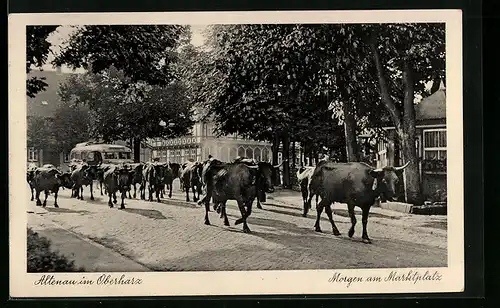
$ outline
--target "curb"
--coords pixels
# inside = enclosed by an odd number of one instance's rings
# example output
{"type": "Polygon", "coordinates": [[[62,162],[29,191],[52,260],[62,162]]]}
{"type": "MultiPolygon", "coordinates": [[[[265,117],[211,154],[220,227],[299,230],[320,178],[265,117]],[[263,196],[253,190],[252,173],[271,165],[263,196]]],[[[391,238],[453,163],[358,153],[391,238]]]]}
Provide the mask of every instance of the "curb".
{"type": "Polygon", "coordinates": [[[387,202],[383,203],[381,202],[379,206],[379,208],[390,210],[403,213],[409,214],[413,213],[412,212],[413,205],[405,203],[395,202],[387,202]]]}

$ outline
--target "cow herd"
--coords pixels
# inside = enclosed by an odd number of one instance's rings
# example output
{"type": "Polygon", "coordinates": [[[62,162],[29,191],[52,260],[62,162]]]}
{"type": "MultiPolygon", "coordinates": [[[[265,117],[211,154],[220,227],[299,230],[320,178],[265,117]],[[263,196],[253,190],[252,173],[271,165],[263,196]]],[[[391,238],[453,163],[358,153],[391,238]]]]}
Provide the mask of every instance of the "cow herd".
{"type": "MultiPolygon", "coordinates": [[[[160,202],[168,188],[168,198],[172,197],[172,183],[178,177],[182,188],[186,195],[186,201],[190,202],[190,190],[194,202],[205,206],[204,224],[210,225],[209,214],[211,200],[214,209],[224,221],[224,225],[229,225],[226,210],[226,201],[236,200],[241,216],[234,224],[243,224],[243,233],[251,232],[246,221],[252,211],[252,204],[257,199],[257,208],[262,208],[260,202],[265,200],[266,193],[274,193],[273,176],[280,165],[274,166],[268,162],[256,161],[252,159],[238,158],[231,162],[224,162],[211,158],[203,162],[190,161],[183,164],[159,162],[135,163],[115,165],[111,164],[89,165],[78,160],[71,163],[69,172],[62,172],[51,165],[27,168],[27,180],[31,190],[31,201],[36,191],[36,204],[46,206],[48,196],[50,192],[54,193],[54,206],[57,207],[57,195],[60,188],[72,189],[72,196],[83,201],[83,186],[90,186],[90,199],[94,201],[93,190],[93,182],[98,180],[101,195],[107,194],[110,208],[117,203],[116,193],[121,193],[120,209],[125,209],[124,198],[132,198],[131,191],[133,186],[133,198],[136,198],[137,184],[139,184],[140,199],[160,202]],[[45,194],[45,200],[41,202],[39,197],[42,190],[45,194]]],[[[308,211],[311,207],[312,198],[316,195],[316,205],[317,215],[314,227],[317,232],[321,232],[320,223],[320,215],[325,211],[332,226],[333,234],[341,235],[333,220],[331,205],[335,202],[347,203],[351,226],[348,235],[353,237],[356,220],[353,207],[358,206],[362,209],[363,241],[371,244],[366,228],[370,208],[380,197],[391,201],[395,195],[395,187],[399,179],[398,175],[408,164],[402,167],[375,168],[363,163],[338,163],[323,161],[313,167],[303,167],[298,170],[297,177],[301,190],[303,201],[303,217],[307,216],[308,211]]]]}

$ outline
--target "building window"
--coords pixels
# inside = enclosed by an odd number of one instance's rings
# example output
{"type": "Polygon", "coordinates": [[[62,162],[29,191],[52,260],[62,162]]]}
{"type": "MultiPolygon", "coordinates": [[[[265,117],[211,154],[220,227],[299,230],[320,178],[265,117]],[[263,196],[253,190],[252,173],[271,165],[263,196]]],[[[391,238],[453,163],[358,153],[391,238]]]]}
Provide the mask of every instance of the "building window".
{"type": "Polygon", "coordinates": [[[29,148],[28,151],[28,160],[31,161],[38,161],[38,150],[37,150],[34,148],[29,148]]]}
{"type": "Polygon", "coordinates": [[[433,129],[431,130],[424,130],[423,135],[424,133],[423,151],[424,149],[424,159],[429,160],[445,160],[447,156],[446,151],[447,144],[446,129],[433,129]]]}
{"type": "Polygon", "coordinates": [[[379,140],[377,147],[377,168],[382,168],[388,166],[388,162],[387,151],[388,146],[387,142],[383,141],[384,140],[379,140]]]}

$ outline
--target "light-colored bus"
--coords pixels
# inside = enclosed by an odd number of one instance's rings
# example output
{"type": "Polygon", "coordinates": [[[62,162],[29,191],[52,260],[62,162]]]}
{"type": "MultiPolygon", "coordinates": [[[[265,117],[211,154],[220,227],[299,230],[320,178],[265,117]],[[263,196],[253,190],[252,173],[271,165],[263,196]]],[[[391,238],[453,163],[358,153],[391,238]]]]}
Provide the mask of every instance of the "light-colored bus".
{"type": "Polygon", "coordinates": [[[132,150],[126,146],[110,144],[77,144],[77,146],[71,150],[70,155],[70,161],[84,161],[90,165],[97,165],[101,163],[108,164],[133,163],[132,150]]]}

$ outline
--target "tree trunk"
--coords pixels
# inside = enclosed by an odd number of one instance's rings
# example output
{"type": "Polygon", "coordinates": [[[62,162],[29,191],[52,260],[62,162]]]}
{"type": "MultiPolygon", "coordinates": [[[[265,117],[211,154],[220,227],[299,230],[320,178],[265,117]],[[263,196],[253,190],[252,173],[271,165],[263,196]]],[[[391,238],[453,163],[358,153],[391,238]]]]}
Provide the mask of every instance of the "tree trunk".
{"type": "Polygon", "coordinates": [[[395,126],[397,134],[400,139],[403,152],[404,163],[410,162],[409,166],[405,169],[405,188],[406,202],[416,204],[420,204],[420,179],[418,171],[418,162],[416,152],[415,140],[416,136],[414,101],[414,87],[411,69],[409,63],[405,61],[403,65],[404,101],[404,116],[401,115],[401,112],[390,95],[389,87],[385,76],[378,49],[376,47],[376,40],[372,39],[370,43],[370,47],[372,51],[372,55],[375,63],[382,101],[389,112],[395,126]]]}
{"type": "Polygon", "coordinates": [[[348,162],[356,162],[360,161],[359,157],[359,153],[358,146],[356,138],[356,123],[353,105],[350,101],[343,103],[344,123],[345,132],[346,148],[347,158],[348,162]]]}
{"type": "Polygon", "coordinates": [[[406,202],[413,204],[421,204],[421,189],[419,172],[418,167],[418,160],[416,148],[416,125],[414,103],[414,89],[413,74],[411,64],[405,61],[403,71],[404,95],[403,135],[402,141],[404,162],[411,162],[405,170],[405,180],[406,202]]]}
{"type": "Polygon", "coordinates": [[[296,151],[295,141],[292,141],[291,146],[292,155],[291,174],[291,185],[292,187],[296,185],[297,183],[297,179],[295,175],[297,171],[297,166],[296,162],[297,158],[296,151]]]}
{"type": "MultiPolygon", "coordinates": [[[[272,147],[272,164],[277,166],[278,162],[278,152],[280,143],[279,136],[276,132],[274,135],[272,147]]],[[[278,173],[274,167],[273,170],[273,185],[277,186],[281,185],[281,181],[279,175],[279,170],[278,173]]]]}
{"type": "Polygon", "coordinates": [[[290,142],[289,133],[285,131],[282,138],[283,150],[282,156],[283,160],[287,160],[283,163],[283,187],[286,188],[291,188],[290,177],[290,163],[289,165],[290,157],[290,142]]]}
{"type": "Polygon", "coordinates": [[[308,159],[309,157],[309,166],[313,166],[313,152],[312,148],[309,148],[308,159]]]}
{"type": "Polygon", "coordinates": [[[139,163],[140,161],[140,151],[141,139],[139,138],[134,138],[133,143],[133,147],[134,161],[135,163],[139,163]]]}

